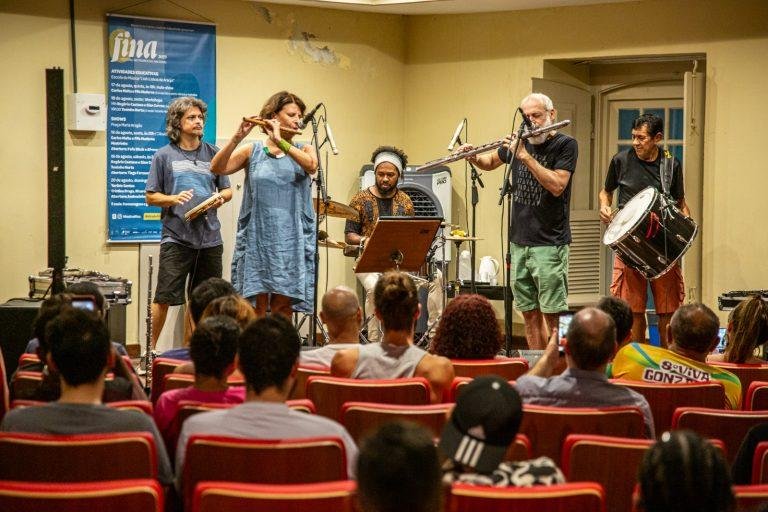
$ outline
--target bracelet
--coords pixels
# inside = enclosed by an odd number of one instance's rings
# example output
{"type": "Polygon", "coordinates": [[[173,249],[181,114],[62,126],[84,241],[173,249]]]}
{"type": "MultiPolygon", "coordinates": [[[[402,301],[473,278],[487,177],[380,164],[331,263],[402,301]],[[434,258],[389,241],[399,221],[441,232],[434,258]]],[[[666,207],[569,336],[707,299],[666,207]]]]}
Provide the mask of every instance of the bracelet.
{"type": "Polygon", "coordinates": [[[283,152],[287,154],[291,147],[293,147],[290,143],[283,139],[281,139],[277,144],[277,145],[283,152]]]}

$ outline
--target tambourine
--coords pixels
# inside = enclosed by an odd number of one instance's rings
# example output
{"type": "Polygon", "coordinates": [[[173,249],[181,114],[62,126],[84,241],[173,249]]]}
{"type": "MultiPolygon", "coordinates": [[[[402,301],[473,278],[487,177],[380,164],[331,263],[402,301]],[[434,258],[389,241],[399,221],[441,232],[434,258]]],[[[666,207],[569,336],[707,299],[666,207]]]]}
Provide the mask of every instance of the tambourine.
{"type": "Polygon", "coordinates": [[[190,222],[204,213],[210,209],[215,206],[221,197],[220,193],[216,193],[195,207],[191,209],[184,215],[185,221],[190,222]]]}

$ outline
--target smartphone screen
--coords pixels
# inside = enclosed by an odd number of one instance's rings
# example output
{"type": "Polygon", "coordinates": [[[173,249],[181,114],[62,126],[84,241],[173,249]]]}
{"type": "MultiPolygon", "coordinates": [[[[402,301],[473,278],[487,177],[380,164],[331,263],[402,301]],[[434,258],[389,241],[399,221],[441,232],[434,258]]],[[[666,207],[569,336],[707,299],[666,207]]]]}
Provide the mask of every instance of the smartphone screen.
{"type": "Polygon", "coordinates": [[[715,349],[714,353],[720,354],[724,353],[727,343],[726,328],[721,327],[718,334],[719,340],[718,344],[715,349]]]}
{"type": "Polygon", "coordinates": [[[91,311],[97,311],[95,300],[92,296],[73,296],[71,300],[72,306],[79,309],[83,309],[91,311]]]}
{"type": "Polygon", "coordinates": [[[566,337],[566,334],[573,317],[573,313],[564,313],[559,316],[559,330],[558,335],[561,339],[566,337]]]}

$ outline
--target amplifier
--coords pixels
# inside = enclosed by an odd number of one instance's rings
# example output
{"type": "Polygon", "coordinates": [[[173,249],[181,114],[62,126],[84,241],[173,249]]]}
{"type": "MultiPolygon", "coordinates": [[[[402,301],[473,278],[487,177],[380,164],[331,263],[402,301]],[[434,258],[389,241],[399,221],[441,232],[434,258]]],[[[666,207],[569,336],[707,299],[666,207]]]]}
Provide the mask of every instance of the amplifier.
{"type": "MultiPolygon", "coordinates": [[[[97,286],[107,302],[111,305],[126,305],[132,303],[131,295],[132,283],[130,280],[119,278],[113,278],[108,275],[93,271],[86,271],[74,269],[64,271],[64,282],[66,286],[83,281],[93,282],[97,286]]],[[[32,275],[28,277],[29,283],[29,298],[42,298],[48,295],[51,287],[51,269],[41,272],[36,276],[32,275]]]]}
{"type": "Polygon", "coordinates": [[[733,310],[740,303],[758,294],[764,301],[768,302],[768,290],[749,290],[747,291],[741,290],[725,292],[718,297],[718,308],[723,311],[728,310],[733,310]]]}

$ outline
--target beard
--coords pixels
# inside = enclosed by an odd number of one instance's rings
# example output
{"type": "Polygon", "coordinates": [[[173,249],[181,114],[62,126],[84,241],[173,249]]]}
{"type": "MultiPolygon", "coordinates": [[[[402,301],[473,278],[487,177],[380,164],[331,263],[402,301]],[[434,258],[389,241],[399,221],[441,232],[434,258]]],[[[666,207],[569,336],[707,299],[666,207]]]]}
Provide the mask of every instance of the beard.
{"type": "MultiPolygon", "coordinates": [[[[546,132],[534,137],[530,137],[528,140],[531,144],[536,145],[541,144],[546,141],[549,134],[546,132]]],[[[547,117],[543,124],[536,128],[545,128],[550,126],[554,123],[551,118],[547,117]]]]}
{"type": "Polygon", "coordinates": [[[395,185],[383,185],[381,184],[377,181],[375,184],[376,189],[381,196],[385,196],[390,194],[394,191],[395,185]]]}

